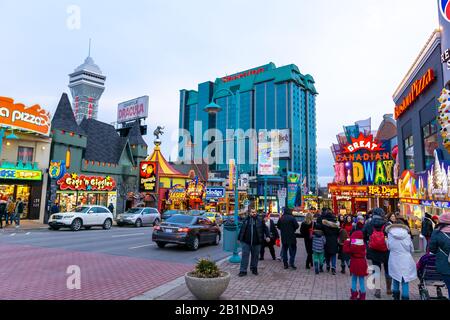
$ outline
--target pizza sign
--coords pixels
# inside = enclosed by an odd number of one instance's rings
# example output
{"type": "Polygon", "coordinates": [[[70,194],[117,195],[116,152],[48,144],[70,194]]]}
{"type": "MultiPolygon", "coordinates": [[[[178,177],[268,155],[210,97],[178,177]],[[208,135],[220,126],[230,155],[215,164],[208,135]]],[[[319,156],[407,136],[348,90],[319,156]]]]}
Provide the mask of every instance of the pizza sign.
{"type": "Polygon", "coordinates": [[[75,173],[66,173],[57,183],[61,190],[84,191],[113,191],[116,187],[116,183],[114,179],[109,176],[105,177],[95,176],[89,176],[79,175],[75,173]]]}

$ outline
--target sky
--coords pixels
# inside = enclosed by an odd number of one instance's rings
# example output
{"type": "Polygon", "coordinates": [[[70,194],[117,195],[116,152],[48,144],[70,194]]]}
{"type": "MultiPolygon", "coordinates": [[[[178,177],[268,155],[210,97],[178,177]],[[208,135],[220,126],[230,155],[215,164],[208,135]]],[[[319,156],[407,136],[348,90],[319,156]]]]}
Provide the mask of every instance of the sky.
{"type": "MultiPolygon", "coordinates": [[[[92,38],[91,56],[107,77],[105,91],[100,101],[99,120],[110,123],[117,119],[117,103],[144,95],[150,96],[149,117],[147,121],[150,133],[158,124],[167,127],[162,140],[164,153],[175,155],[173,148],[177,133],[180,89],[196,89],[200,83],[272,62],[279,66],[295,63],[303,74],[310,74],[314,77],[319,94],[317,99],[318,166],[321,185],[333,178],[332,157],[329,148],[344,125],[372,117],[372,126],[377,128],[384,114],[393,113],[394,105],[392,95],[431,34],[438,26],[438,8],[435,0],[276,0],[144,0],[116,1],[94,0],[88,1],[44,0],[38,1],[0,0],[0,96],[7,96],[27,105],[38,104],[50,111],[54,111],[63,92],[68,92],[68,76],[88,55],[89,38],[92,38]]],[[[149,145],[153,139],[150,134],[147,138],[149,145]]]]}

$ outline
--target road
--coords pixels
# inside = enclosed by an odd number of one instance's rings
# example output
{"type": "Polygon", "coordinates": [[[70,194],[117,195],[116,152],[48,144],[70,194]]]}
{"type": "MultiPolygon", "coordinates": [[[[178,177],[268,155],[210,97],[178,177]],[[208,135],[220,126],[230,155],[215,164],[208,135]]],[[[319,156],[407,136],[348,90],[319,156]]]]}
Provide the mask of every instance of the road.
{"type": "Polygon", "coordinates": [[[181,247],[168,245],[165,249],[158,248],[151,240],[152,228],[114,227],[107,231],[101,229],[83,230],[76,232],[62,230],[56,231],[46,230],[16,231],[11,229],[0,232],[0,265],[9,267],[0,269],[0,299],[128,299],[160,286],[181,276],[186,272],[191,270],[197,259],[207,257],[217,261],[229,255],[222,250],[222,246],[202,246],[199,250],[194,252],[181,247]],[[82,273],[82,290],[67,290],[67,268],[72,265],[79,266],[82,273]]]}

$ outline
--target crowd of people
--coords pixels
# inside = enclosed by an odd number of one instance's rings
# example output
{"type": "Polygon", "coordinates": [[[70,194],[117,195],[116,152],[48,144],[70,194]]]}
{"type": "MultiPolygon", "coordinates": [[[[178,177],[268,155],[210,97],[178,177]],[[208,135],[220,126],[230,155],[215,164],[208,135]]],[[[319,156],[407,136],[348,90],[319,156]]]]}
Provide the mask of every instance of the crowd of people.
{"type": "Polygon", "coordinates": [[[5,222],[5,227],[14,223],[16,228],[20,228],[20,221],[21,217],[24,212],[24,208],[25,206],[21,198],[18,198],[16,202],[11,196],[7,201],[3,199],[0,200],[0,229],[4,228],[3,227],[3,219],[5,222]]]}
{"type": "MultiPolygon", "coordinates": [[[[369,273],[374,275],[375,295],[378,299],[382,297],[381,284],[381,271],[385,272],[386,294],[396,300],[409,300],[410,283],[418,278],[424,259],[416,263],[413,257],[414,249],[411,232],[407,221],[397,213],[386,214],[382,208],[373,209],[366,215],[336,215],[329,209],[323,209],[320,215],[316,217],[309,213],[300,225],[292,214],[292,210],[287,208],[276,224],[271,220],[269,214],[264,217],[257,214],[255,209],[251,208],[248,216],[243,220],[238,237],[242,247],[242,258],[239,277],[247,276],[249,261],[251,273],[258,276],[258,262],[264,259],[265,248],[268,248],[273,260],[277,260],[275,246],[281,246],[281,259],[285,269],[296,269],[297,237],[303,238],[306,252],[306,269],[313,268],[316,275],[326,271],[334,275],[338,272],[337,265],[339,259],[342,274],[346,274],[348,268],[351,279],[351,300],[366,300],[366,281],[369,273]],[[300,235],[295,233],[300,227],[300,235]]],[[[439,217],[425,216],[422,226],[422,237],[426,243],[426,257],[433,256],[436,262],[436,269],[445,285],[450,291],[450,213],[445,213],[439,217]]]]}

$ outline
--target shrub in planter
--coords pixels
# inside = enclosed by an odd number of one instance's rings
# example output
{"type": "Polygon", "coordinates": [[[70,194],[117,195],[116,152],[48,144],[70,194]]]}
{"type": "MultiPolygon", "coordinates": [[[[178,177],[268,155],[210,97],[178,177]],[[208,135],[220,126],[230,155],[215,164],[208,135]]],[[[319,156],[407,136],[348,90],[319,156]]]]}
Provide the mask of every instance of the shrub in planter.
{"type": "Polygon", "coordinates": [[[200,259],[197,264],[194,271],[186,273],[185,278],[187,287],[196,298],[202,300],[216,300],[224,293],[228,286],[231,278],[230,274],[226,272],[222,272],[218,267],[216,263],[208,259],[200,259]]]}

